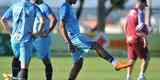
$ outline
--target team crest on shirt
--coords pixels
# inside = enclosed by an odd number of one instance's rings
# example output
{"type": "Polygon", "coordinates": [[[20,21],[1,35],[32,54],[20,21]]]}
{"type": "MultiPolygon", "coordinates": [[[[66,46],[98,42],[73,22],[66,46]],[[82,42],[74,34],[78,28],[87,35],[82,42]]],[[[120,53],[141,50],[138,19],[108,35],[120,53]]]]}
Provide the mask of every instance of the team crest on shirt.
{"type": "Polygon", "coordinates": [[[13,34],[16,41],[19,42],[21,39],[22,38],[22,34],[21,34],[17,32],[13,34]]]}

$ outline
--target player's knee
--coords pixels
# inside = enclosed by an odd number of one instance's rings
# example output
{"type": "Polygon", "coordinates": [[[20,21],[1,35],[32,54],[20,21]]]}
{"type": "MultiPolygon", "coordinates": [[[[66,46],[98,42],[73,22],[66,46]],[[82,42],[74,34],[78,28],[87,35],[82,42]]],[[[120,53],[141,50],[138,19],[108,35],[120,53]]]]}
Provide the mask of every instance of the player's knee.
{"type": "Polygon", "coordinates": [[[148,64],[150,60],[149,58],[145,58],[147,59],[142,59],[142,63],[144,64],[148,64]]]}
{"type": "Polygon", "coordinates": [[[46,64],[45,63],[45,68],[47,72],[52,73],[53,71],[52,64],[50,63],[46,64]]]}
{"type": "Polygon", "coordinates": [[[14,57],[12,61],[12,64],[20,64],[19,58],[14,57]]]}
{"type": "Polygon", "coordinates": [[[14,59],[19,59],[19,54],[14,53],[14,59]]]}
{"type": "Polygon", "coordinates": [[[43,62],[46,68],[52,69],[52,65],[50,59],[43,59],[43,62]]]}
{"type": "Polygon", "coordinates": [[[135,62],[135,60],[129,60],[128,63],[128,65],[133,66],[135,62]]]}
{"type": "Polygon", "coordinates": [[[46,64],[50,64],[51,63],[49,58],[42,58],[43,63],[46,64]]]}
{"type": "Polygon", "coordinates": [[[13,59],[14,60],[19,61],[19,57],[14,56],[13,59]]]}
{"type": "Polygon", "coordinates": [[[147,56],[146,61],[149,62],[150,60],[150,56],[147,56]]]}
{"type": "Polygon", "coordinates": [[[82,65],[83,63],[83,58],[79,58],[77,61],[76,60],[74,64],[76,65],[79,64],[77,65],[82,65]]]}

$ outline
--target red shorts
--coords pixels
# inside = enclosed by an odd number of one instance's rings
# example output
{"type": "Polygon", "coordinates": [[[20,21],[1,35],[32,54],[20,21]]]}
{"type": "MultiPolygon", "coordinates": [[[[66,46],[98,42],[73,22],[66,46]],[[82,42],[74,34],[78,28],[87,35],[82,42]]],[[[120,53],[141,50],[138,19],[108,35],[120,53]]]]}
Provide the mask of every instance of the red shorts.
{"type": "Polygon", "coordinates": [[[145,47],[143,46],[144,44],[142,39],[141,38],[137,38],[139,39],[136,39],[134,43],[128,44],[127,43],[128,49],[128,59],[130,60],[131,59],[136,60],[138,58],[143,59],[147,59],[149,55],[148,48],[148,47],[143,48],[145,47]]]}

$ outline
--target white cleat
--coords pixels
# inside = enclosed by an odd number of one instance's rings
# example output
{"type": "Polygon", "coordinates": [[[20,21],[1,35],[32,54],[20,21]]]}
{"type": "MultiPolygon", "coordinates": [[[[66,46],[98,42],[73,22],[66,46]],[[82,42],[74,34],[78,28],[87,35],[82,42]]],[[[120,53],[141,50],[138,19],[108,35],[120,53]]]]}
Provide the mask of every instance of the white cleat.
{"type": "Polygon", "coordinates": [[[146,80],[145,76],[142,76],[138,77],[138,79],[136,80],[146,80]]]}
{"type": "Polygon", "coordinates": [[[127,77],[126,80],[132,80],[131,77],[127,77]]]}

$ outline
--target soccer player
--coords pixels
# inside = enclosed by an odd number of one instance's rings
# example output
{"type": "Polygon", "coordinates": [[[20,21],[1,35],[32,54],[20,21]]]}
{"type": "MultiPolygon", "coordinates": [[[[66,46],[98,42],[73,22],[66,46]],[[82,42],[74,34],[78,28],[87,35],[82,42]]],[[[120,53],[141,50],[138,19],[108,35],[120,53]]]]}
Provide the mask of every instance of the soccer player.
{"type": "Polygon", "coordinates": [[[138,57],[140,58],[142,62],[141,63],[140,73],[138,79],[139,80],[146,80],[145,77],[145,73],[147,69],[150,57],[149,54],[147,44],[147,36],[149,32],[149,31],[145,23],[145,20],[144,9],[147,5],[147,4],[146,0],[138,0],[136,4],[135,8],[130,11],[123,26],[124,28],[123,27],[126,36],[126,40],[128,48],[128,56],[129,64],[132,66],[129,66],[127,76],[127,80],[132,80],[131,74],[132,75],[133,66],[135,62],[138,57]]]}
{"type": "MultiPolygon", "coordinates": [[[[50,34],[56,24],[57,20],[56,22],[56,18],[55,16],[51,10],[51,9],[47,4],[42,1],[44,0],[32,0],[33,3],[37,4],[37,5],[40,9],[42,13],[42,14],[44,17],[44,29],[43,31],[45,34],[39,37],[36,37],[33,42],[33,46],[35,50],[37,53],[37,54],[43,62],[45,66],[45,70],[46,80],[52,80],[52,71],[53,73],[52,65],[50,59],[50,55],[51,39],[51,34],[50,34]]],[[[39,22],[40,22],[38,18],[38,15],[35,20],[33,31],[34,32],[38,32],[39,30],[39,22]]]]}
{"type": "Polygon", "coordinates": [[[14,55],[14,57],[12,63],[12,73],[13,79],[11,80],[17,80],[17,76],[18,76],[18,80],[27,80],[28,75],[28,71],[29,63],[31,58],[32,50],[32,37],[35,36],[41,35],[42,33],[41,31],[43,30],[43,17],[41,13],[39,8],[34,5],[28,0],[23,0],[19,2],[12,5],[4,14],[1,19],[2,25],[3,25],[5,30],[10,34],[11,38],[11,45],[14,55]],[[37,15],[40,21],[39,27],[41,28],[40,31],[41,32],[34,33],[32,33],[34,21],[37,15]],[[10,26],[9,24],[11,20],[12,25],[10,26]]]}
{"type": "Polygon", "coordinates": [[[63,38],[66,44],[67,43],[68,43],[70,48],[71,54],[72,52],[72,57],[74,61],[74,63],[69,76],[68,80],[75,80],[82,67],[83,63],[83,58],[85,54],[86,53],[91,49],[92,49],[96,50],[97,54],[102,58],[112,64],[113,66],[116,70],[120,70],[129,66],[128,64],[124,64],[120,63],[111,55],[103,48],[98,44],[94,41],[93,41],[88,37],[80,33],[79,27],[79,23],[75,15],[74,11],[72,7],[72,4],[74,4],[78,1],[76,0],[66,0],[66,2],[61,6],[59,14],[60,23],[60,27],[61,35],[63,38]]]}

